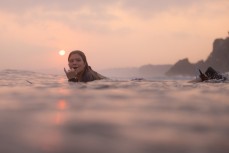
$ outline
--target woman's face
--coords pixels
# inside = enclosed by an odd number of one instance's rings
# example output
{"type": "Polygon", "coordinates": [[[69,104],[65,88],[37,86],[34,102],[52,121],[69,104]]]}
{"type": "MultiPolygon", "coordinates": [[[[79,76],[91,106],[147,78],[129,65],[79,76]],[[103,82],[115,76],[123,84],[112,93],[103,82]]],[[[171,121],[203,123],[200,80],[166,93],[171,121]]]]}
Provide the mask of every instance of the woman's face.
{"type": "Polygon", "coordinates": [[[83,72],[84,69],[86,64],[85,63],[80,55],[76,53],[77,54],[72,54],[69,59],[68,64],[70,69],[72,69],[72,68],[76,70],[77,73],[83,72]]]}

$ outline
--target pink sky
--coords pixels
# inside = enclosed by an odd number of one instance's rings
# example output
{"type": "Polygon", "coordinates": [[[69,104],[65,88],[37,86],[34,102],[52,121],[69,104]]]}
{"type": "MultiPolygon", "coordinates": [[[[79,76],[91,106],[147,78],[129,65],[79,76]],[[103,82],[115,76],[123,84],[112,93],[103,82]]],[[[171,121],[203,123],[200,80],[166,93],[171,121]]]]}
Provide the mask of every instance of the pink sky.
{"type": "Polygon", "coordinates": [[[5,69],[14,69],[37,70],[47,72],[47,70],[63,71],[63,67],[67,67],[67,55],[63,56],[58,55],[59,50],[63,49],[69,52],[76,49],[84,51],[88,59],[89,64],[96,70],[100,70],[108,68],[135,67],[141,66],[145,64],[173,64],[179,60],[188,57],[191,63],[200,60],[205,60],[212,50],[212,43],[215,38],[225,38],[229,29],[229,0],[174,0],[161,1],[143,0],[92,0],[51,0],[47,1],[43,0],[22,0],[14,2],[10,0],[6,1],[0,0],[0,44],[1,48],[0,65],[0,70],[5,69]]]}

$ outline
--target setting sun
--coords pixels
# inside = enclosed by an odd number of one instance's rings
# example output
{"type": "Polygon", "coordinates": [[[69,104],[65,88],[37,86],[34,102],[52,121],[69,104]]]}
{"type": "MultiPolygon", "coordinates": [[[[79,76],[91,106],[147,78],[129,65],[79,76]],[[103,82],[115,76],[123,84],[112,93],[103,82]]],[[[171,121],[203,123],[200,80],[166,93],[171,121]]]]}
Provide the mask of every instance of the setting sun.
{"type": "Polygon", "coordinates": [[[65,56],[65,50],[60,50],[59,53],[59,55],[63,56],[64,54],[65,56]]]}

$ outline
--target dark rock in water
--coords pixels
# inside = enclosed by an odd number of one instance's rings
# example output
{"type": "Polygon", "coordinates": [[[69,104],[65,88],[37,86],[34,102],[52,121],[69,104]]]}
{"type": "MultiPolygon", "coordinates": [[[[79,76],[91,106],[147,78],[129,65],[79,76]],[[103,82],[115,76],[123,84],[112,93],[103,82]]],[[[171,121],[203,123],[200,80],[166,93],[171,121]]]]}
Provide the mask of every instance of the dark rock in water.
{"type": "Polygon", "coordinates": [[[189,58],[187,58],[180,60],[171,67],[166,73],[166,75],[195,75],[195,72],[198,67],[204,71],[210,66],[217,70],[218,71],[223,73],[224,72],[228,72],[229,70],[229,37],[225,38],[227,39],[216,39],[213,43],[213,50],[205,61],[202,60],[196,63],[190,63],[188,59],[189,58]]]}
{"type": "Polygon", "coordinates": [[[131,79],[131,81],[144,81],[146,79],[142,78],[135,78],[131,79]]]}

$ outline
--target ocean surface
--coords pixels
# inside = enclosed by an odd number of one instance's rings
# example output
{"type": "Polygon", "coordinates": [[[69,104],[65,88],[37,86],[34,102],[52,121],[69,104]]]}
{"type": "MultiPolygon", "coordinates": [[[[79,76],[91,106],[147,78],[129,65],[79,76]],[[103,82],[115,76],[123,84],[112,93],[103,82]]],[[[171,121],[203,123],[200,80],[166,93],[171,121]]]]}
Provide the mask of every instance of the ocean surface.
{"type": "Polygon", "coordinates": [[[189,83],[190,78],[159,78],[159,77],[143,79],[138,78],[120,79],[111,79],[89,82],[91,83],[76,83],[68,82],[64,75],[51,75],[27,71],[15,70],[2,70],[0,73],[0,153],[229,153],[229,82],[224,82],[216,81],[200,83],[189,83]]]}

